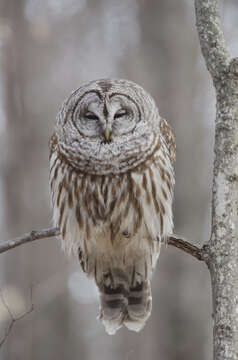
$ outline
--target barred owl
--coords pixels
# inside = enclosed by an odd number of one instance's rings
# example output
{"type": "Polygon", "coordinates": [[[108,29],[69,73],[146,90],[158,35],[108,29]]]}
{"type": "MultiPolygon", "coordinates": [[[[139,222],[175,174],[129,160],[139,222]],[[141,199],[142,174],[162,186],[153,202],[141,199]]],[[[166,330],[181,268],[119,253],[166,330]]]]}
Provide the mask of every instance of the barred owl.
{"type": "Polygon", "coordinates": [[[113,334],[123,325],[131,330],[141,331],[152,310],[151,279],[160,251],[161,243],[173,231],[172,204],[174,181],[175,139],[172,129],[160,115],[153,99],[144,89],[131,81],[104,79],[91,82],[74,91],[64,103],[58,116],[54,132],[50,141],[50,186],[54,225],[60,228],[63,249],[68,253],[78,255],[82,269],[87,275],[93,277],[100,293],[100,317],[108,334],[113,334]]]}

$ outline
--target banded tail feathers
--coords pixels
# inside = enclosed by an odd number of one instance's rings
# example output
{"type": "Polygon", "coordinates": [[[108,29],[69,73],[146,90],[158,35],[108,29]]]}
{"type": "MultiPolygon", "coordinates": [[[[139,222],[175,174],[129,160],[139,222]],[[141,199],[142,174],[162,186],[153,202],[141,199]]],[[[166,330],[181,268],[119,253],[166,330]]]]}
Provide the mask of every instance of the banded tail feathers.
{"type": "Polygon", "coordinates": [[[109,285],[104,283],[99,286],[100,294],[100,301],[101,299],[99,319],[101,320],[105,327],[106,332],[111,335],[115,334],[118,329],[124,326],[133,331],[139,332],[144,326],[151,313],[152,307],[151,285],[149,280],[142,280],[139,284],[139,282],[132,286],[125,275],[120,272],[121,275],[113,278],[114,283],[109,285]]]}

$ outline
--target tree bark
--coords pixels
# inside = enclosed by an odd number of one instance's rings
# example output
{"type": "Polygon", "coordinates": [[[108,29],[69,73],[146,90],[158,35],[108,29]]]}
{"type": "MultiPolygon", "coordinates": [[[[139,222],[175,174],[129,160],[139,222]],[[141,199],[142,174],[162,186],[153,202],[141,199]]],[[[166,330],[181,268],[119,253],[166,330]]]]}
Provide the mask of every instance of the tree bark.
{"type": "Polygon", "coordinates": [[[206,248],[209,256],[207,262],[210,271],[213,297],[214,343],[214,360],[238,359],[238,230],[237,215],[238,183],[238,66],[238,58],[232,58],[227,49],[222,31],[219,13],[219,0],[195,0],[196,22],[202,53],[212,78],[216,93],[215,146],[214,150],[215,154],[213,176],[212,203],[212,221],[211,238],[206,248]]]}

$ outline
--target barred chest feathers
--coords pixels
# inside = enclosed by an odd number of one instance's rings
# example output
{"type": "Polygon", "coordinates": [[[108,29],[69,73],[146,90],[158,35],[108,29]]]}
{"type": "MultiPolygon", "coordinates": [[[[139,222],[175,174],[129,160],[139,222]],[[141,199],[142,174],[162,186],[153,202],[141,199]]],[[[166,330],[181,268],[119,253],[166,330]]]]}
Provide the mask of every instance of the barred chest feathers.
{"type": "Polygon", "coordinates": [[[151,273],[159,254],[161,238],[172,233],[173,226],[172,213],[172,193],[174,182],[172,167],[165,166],[168,154],[163,154],[160,146],[154,155],[143,164],[127,173],[115,175],[91,175],[78,172],[64,164],[56,152],[51,155],[51,188],[54,225],[60,227],[62,235],[62,248],[69,254],[79,255],[84,269],[89,275],[95,273],[95,264],[99,259],[108,257],[108,261],[125,261],[126,257],[133,262],[133,257],[149,257],[149,269],[146,264],[148,277],[151,273]]]}

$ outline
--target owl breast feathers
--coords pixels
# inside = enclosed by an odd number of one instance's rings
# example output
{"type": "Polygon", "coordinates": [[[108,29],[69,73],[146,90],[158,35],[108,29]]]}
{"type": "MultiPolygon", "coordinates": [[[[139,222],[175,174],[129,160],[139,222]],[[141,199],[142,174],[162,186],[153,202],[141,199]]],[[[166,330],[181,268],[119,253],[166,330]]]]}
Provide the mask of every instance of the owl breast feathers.
{"type": "Polygon", "coordinates": [[[100,318],[109,334],[114,334],[123,324],[131,330],[138,331],[143,327],[151,312],[152,302],[150,280],[159,255],[161,240],[173,232],[172,205],[174,182],[175,138],[171,128],[160,115],[153,99],[143,88],[130,81],[105,79],[91,82],[74,91],[64,103],[58,116],[54,132],[50,142],[50,186],[54,225],[60,227],[63,248],[67,253],[78,255],[83,271],[88,275],[94,278],[100,293],[100,318]]]}

